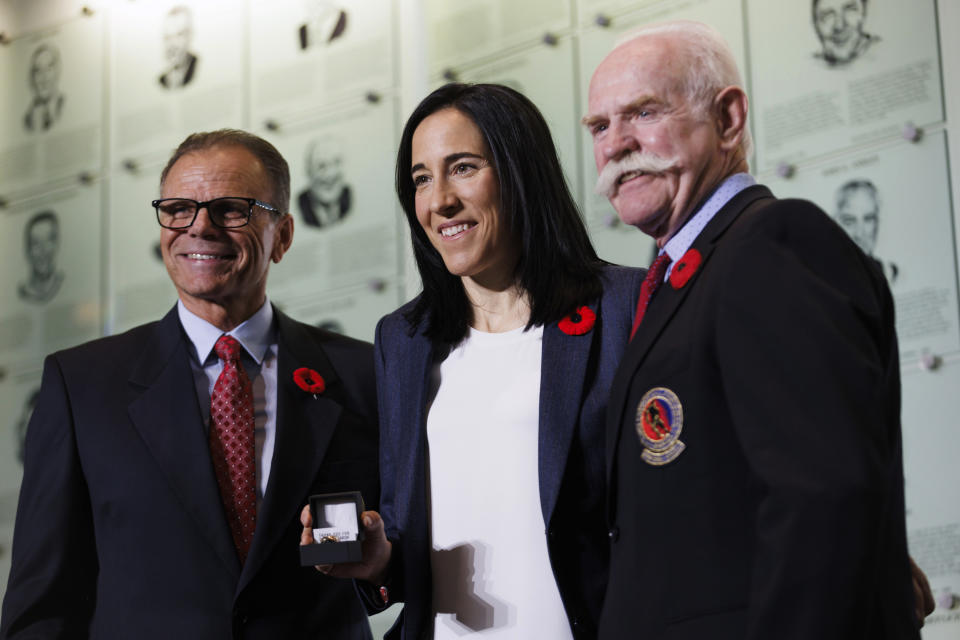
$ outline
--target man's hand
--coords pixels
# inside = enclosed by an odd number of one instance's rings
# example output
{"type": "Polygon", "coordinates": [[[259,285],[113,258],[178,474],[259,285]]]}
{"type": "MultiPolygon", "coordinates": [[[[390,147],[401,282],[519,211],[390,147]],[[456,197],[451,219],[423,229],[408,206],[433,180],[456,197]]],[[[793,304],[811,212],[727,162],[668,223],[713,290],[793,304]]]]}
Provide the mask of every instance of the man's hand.
{"type": "MultiPolygon", "coordinates": [[[[317,570],[332,577],[361,579],[376,585],[382,585],[386,580],[388,567],[392,552],[392,544],[385,536],[383,520],[376,511],[364,511],[361,515],[361,520],[364,530],[364,539],[362,545],[362,558],[361,562],[344,563],[332,565],[316,565],[317,570]]],[[[303,526],[300,545],[315,544],[312,529],[312,516],[308,505],[303,508],[300,519],[303,526]]]]}
{"type": "Polygon", "coordinates": [[[936,604],[926,576],[922,570],[917,566],[912,557],[909,557],[910,563],[912,582],[915,599],[915,613],[920,627],[923,626],[925,617],[934,611],[936,604]]]}

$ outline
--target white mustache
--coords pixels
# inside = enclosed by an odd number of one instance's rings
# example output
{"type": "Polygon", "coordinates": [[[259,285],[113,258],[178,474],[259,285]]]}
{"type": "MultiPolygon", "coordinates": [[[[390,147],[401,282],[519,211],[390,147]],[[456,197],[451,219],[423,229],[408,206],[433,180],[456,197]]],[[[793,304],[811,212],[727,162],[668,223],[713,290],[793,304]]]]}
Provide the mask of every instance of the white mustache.
{"type": "Polygon", "coordinates": [[[654,174],[663,173],[674,166],[674,160],[661,157],[651,153],[634,152],[629,155],[618,159],[610,160],[603,168],[598,176],[595,188],[597,194],[610,198],[616,194],[621,176],[628,172],[635,171],[647,174],[654,174]]]}

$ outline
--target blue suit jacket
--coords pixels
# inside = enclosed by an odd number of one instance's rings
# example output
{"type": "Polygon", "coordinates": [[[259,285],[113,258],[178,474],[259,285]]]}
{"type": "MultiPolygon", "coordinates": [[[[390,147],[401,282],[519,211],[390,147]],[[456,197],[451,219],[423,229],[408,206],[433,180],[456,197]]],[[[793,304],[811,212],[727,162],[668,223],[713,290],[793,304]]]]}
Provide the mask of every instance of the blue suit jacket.
{"type": "MultiPolygon", "coordinates": [[[[598,316],[592,331],[580,336],[565,335],[555,323],[543,329],[538,460],[540,498],[551,564],[572,629],[577,637],[594,637],[607,578],[608,545],[604,514],[604,420],[608,391],[629,336],[643,270],[611,266],[604,269],[602,298],[588,303],[598,316]]],[[[438,356],[420,326],[411,338],[404,314],[416,301],[381,319],[376,332],[375,353],[381,421],[381,513],[394,548],[391,566],[391,598],[405,601],[404,611],[386,638],[411,638],[432,637],[432,614],[430,516],[427,506],[425,409],[431,368],[438,356]]]]}
{"type": "Polygon", "coordinates": [[[299,566],[300,509],[311,493],[361,490],[368,504],[377,504],[377,441],[371,345],[298,323],[278,312],[277,429],[272,467],[248,559],[242,567],[237,557],[215,479],[188,356],[188,341],[174,309],[160,321],[48,356],[39,399],[27,433],[24,474],[14,536],[12,568],[3,608],[1,638],[254,638],[317,637],[358,640],[371,637],[364,609],[349,584],[299,566]],[[328,389],[316,398],[296,387],[291,374],[300,366],[312,367],[324,377],[328,389]]]}

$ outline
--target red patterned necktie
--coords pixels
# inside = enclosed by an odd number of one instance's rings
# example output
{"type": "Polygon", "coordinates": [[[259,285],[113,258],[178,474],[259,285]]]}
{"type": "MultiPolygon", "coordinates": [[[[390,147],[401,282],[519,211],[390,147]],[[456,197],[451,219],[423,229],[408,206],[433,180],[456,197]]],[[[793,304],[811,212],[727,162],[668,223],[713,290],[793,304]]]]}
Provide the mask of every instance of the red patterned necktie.
{"type": "Polygon", "coordinates": [[[654,261],[650,266],[647,274],[641,286],[637,307],[630,338],[632,340],[644,316],[646,309],[653,294],[662,283],[667,269],[670,263],[670,257],[666,252],[662,252],[654,261]]]}
{"type": "Polygon", "coordinates": [[[242,348],[239,342],[231,336],[224,335],[215,343],[214,350],[223,363],[223,369],[215,384],[211,398],[210,427],[210,442],[211,456],[227,518],[241,563],[245,561],[254,533],[256,521],[254,412],[252,385],[239,359],[242,348]]]}

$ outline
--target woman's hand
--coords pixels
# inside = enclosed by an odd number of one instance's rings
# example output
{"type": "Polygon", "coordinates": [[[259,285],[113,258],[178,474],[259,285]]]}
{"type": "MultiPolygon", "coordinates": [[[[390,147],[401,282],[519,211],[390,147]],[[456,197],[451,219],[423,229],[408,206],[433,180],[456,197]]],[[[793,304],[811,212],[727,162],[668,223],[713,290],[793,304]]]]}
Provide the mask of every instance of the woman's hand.
{"type": "MultiPolygon", "coordinates": [[[[372,510],[361,513],[364,536],[362,544],[362,560],[358,562],[343,563],[331,565],[315,565],[317,570],[331,577],[361,579],[380,586],[385,583],[392,551],[392,544],[385,536],[383,520],[377,512],[372,510]]],[[[300,546],[315,544],[312,529],[312,516],[308,505],[303,508],[300,519],[303,527],[300,546]]]]}

